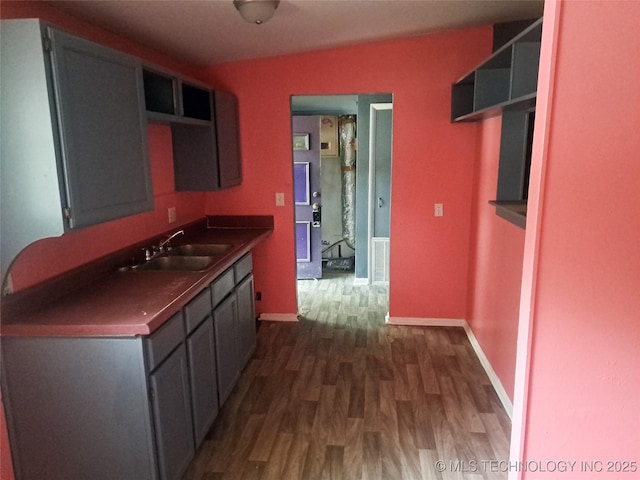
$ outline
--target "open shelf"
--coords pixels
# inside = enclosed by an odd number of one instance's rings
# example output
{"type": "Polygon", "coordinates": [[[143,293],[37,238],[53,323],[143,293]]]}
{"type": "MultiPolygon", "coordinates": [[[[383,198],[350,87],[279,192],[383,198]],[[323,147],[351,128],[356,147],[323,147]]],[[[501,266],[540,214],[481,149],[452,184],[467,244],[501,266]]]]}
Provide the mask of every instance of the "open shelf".
{"type": "Polygon", "coordinates": [[[496,199],[489,202],[496,210],[497,215],[522,228],[526,228],[527,203],[533,136],[542,27],[542,19],[537,19],[509,40],[516,28],[521,28],[523,22],[501,24],[494,26],[494,43],[497,47],[492,55],[475,69],[452,85],[451,112],[451,122],[468,122],[477,121],[493,116],[502,115],[500,150],[496,199]]]}
{"type": "Polygon", "coordinates": [[[183,111],[183,115],[190,118],[202,120],[211,121],[212,117],[211,98],[211,91],[185,83],[181,83],[181,88],[183,111]]]}
{"type": "Polygon", "coordinates": [[[184,116],[172,115],[150,111],[147,111],[146,117],[148,121],[153,123],[157,123],[174,124],[172,123],[183,124],[201,126],[207,126],[212,127],[212,123],[211,120],[203,120],[184,116]]]}
{"type": "Polygon", "coordinates": [[[500,47],[486,60],[471,72],[452,85],[451,114],[451,122],[475,121],[500,114],[503,110],[514,109],[529,109],[535,105],[542,25],[542,19],[538,19],[510,41],[500,47]]]}
{"type": "Polygon", "coordinates": [[[176,78],[161,74],[145,69],[143,72],[144,92],[146,111],[169,115],[177,115],[176,88],[176,78]]]}

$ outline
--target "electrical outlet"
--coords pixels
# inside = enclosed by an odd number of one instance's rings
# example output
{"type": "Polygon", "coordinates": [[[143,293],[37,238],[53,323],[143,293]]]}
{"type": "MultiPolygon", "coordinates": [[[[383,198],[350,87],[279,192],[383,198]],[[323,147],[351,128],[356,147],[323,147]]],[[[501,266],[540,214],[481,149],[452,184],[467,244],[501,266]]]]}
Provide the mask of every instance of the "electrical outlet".
{"type": "Polygon", "coordinates": [[[170,224],[176,222],[176,207],[174,206],[168,208],[168,221],[170,224]]]}
{"type": "Polygon", "coordinates": [[[443,215],[443,204],[441,203],[438,203],[434,204],[434,216],[438,217],[442,217],[443,215]]]}
{"type": "Polygon", "coordinates": [[[275,205],[278,206],[284,206],[285,204],[285,200],[284,193],[279,192],[275,194],[275,205]]]}

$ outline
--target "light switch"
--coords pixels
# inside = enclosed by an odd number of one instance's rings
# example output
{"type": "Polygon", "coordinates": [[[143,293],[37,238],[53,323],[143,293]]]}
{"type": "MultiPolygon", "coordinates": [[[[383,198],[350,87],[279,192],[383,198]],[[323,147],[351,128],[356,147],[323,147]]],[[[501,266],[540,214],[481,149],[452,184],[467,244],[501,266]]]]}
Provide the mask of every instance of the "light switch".
{"type": "Polygon", "coordinates": [[[442,217],[443,215],[443,204],[441,203],[438,203],[434,204],[434,216],[438,217],[442,217]]]}
{"type": "Polygon", "coordinates": [[[279,192],[275,194],[275,205],[278,206],[284,206],[285,204],[285,202],[284,193],[279,192]]]}
{"type": "Polygon", "coordinates": [[[168,222],[171,223],[175,223],[176,221],[176,207],[174,206],[168,208],[168,222]]]}

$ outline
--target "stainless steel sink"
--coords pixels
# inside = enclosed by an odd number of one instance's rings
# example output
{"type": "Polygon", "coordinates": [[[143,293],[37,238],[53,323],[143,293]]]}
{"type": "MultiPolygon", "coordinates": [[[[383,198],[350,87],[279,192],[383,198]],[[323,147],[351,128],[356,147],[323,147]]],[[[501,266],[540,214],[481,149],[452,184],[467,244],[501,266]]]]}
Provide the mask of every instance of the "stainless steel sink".
{"type": "Polygon", "coordinates": [[[234,247],[230,244],[187,244],[175,247],[169,251],[169,256],[219,256],[225,254],[234,247]]]}
{"type": "Polygon", "coordinates": [[[164,256],[156,258],[134,268],[137,270],[148,271],[203,271],[213,264],[215,258],[211,256],[182,256],[175,255],[171,256],[164,256]]]}

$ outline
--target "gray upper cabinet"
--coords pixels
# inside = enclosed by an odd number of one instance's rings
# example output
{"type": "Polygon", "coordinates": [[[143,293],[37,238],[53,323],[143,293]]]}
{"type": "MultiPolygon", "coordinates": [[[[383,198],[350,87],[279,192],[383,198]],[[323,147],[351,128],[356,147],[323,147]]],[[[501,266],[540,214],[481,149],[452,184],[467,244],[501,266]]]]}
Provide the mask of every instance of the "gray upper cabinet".
{"type": "Polygon", "coordinates": [[[240,155],[239,134],[238,102],[236,97],[230,93],[219,91],[214,91],[215,105],[215,114],[216,120],[219,185],[222,189],[240,185],[242,180],[241,159],[240,155]]]}
{"type": "MultiPolygon", "coordinates": [[[[204,125],[196,122],[205,118],[207,111],[207,96],[201,96],[199,102],[201,108],[196,108],[197,98],[192,98],[192,116],[198,111],[199,117],[185,117],[185,122],[172,122],[172,131],[175,183],[176,191],[213,191],[229,188],[241,184],[242,178],[239,140],[238,105],[236,96],[226,92],[214,91],[212,101],[213,118],[204,125]]],[[[186,115],[188,104],[184,92],[187,85],[183,84],[183,103],[186,115]]]]}
{"type": "Polygon", "coordinates": [[[12,233],[1,237],[2,277],[22,248],[39,239],[61,235],[70,228],[83,227],[153,209],[153,201],[145,124],[141,66],[135,59],[47,27],[37,20],[3,20],[0,30],[2,49],[0,72],[1,163],[0,214],[2,231],[12,233]]]}
{"type": "Polygon", "coordinates": [[[146,126],[142,97],[143,93],[141,64],[134,59],[53,29],[48,29],[51,42],[55,97],[58,109],[63,167],[71,228],[91,225],[154,209],[147,149],[146,126]]]}
{"type": "Polygon", "coordinates": [[[218,160],[215,131],[214,127],[176,123],[171,125],[173,148],[174,169],[175,187],[176,191],[187,191],[198,192],[219,190],[218,160]]]}
{"type": "Polygon", "coordinates": [[[176,191],[215,191],[232,187],[241,184],[242,180],[239,134],[238,102],[235,96],[227,92],[213,91],[171,74],[145,68],[144,73],[144,93],[148,120],[154,122],[170,123],[172,132],[174,170],[176,191]]]}

